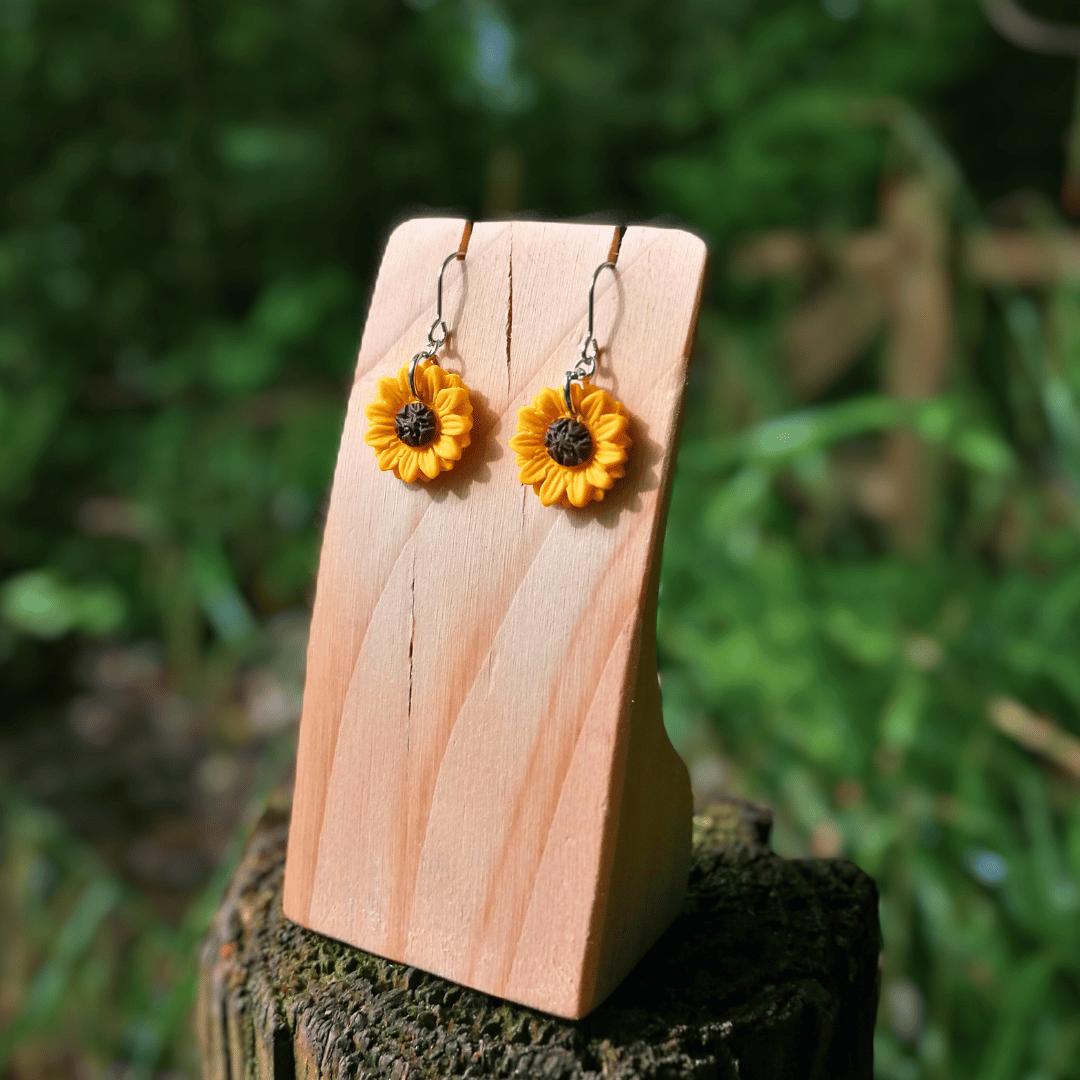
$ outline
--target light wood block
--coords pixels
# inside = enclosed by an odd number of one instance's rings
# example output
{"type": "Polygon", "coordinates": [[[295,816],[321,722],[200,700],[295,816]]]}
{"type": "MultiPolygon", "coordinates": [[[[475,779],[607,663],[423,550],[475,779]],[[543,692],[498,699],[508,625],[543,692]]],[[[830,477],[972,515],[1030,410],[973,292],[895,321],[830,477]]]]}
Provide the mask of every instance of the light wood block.
{"type": "Polygon", "coordinates": [[[428,219],[405,222],[389,240],[371,303],[341,443],[318,573],[284,892],[284,913],[311,929],[487,992],[566,1017],[584,1016],[610,992],[678,913],[688,873],[691,803],[687,773],[663,731],[655,662],[655,601],[664,516],[705,260],[703,242],[679,230],[629,227],[618,252],[617,273],[603,272],[596,288],[596,333],[602,349],[596,382],[624,403],[632,417],[629,471],[604,500],[582,510],[546,507],[519,480],[509,442],[519,408],[544,386],[559,386],[584,337],[589,281],[616,239],[611,226],[486,222],[473,228],[465,260],[447,267],[444,311],[453,336],[441,364],[462,376],[474,399],[473,441],[456,467],[431,483],[408,485],[380,470],[363,438],[378,376],[393,374],[418,350],[434,317],[434,281],[441,260],[463,242],[464,220],[428,219]]]}

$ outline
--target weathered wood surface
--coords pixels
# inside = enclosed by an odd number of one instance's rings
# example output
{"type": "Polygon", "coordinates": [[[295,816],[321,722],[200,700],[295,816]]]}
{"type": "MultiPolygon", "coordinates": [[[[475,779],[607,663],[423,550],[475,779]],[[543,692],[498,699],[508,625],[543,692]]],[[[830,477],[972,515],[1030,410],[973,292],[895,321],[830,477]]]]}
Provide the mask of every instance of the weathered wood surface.
{"type": "Polygon", "coordinates": [[[870,1080],[877,995],[879,940],[876,886],[862,871],[842,860],[782,860],[768,849],[769,812],[749,804],[726,801],[695,820],[690,884],[680,916],[608,1000],[584,1020],[566,1021],[500,1000],[306,931],[282,916],[281,895],[287,825],[281,817],[264,819],[247,850],[203,947],[197,1018],[205,1080],[328,1080],[332,1078],[543,1077],[555,1080],[694,1077],[703,1080],[870,1080]]]}
{"type": "Polygon", "coordinates": [[[631,226],[622,237],[615,270],[597,280],[595,329],[602,353],[594,383],[612,392],[630,412],[633,444],[627,474],[604,499],[582,510],[546,507],[521,483],[509,443],[519,409],[545,386],[558,386],[581,352],[592,272],[610,256],[617,233],[609,226],[517,222],[476,224],[464,260],[447,267],[445,309],[452,340],[440,363],[462,376],[475,402],[472,442],[455,468],[429,483],[409,485],[380,470],[364,435],[378,377],[394,374],[421,346],[434,316],[436,272],[443,258],[462,244],[464,220],[430,219],[406,222],[391,235],[374,291],[346,419],[324,537],[312,624],[284,899],[287,914],[311,929],[489,992],[568,1017],[583,1016],[609,993],[677,914],[688,874],[691,805],[688,776],[663,731],[655,666],[655,599],[664,514],[705,260],[704,243],[682,231],[631,226]]]}

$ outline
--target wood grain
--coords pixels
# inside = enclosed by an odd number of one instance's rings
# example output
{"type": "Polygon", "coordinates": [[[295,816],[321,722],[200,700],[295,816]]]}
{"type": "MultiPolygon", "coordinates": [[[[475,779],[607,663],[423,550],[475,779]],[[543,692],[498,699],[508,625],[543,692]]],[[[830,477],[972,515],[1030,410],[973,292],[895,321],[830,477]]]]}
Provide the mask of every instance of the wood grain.
{"type": "Polygon", "coordinates": [[[690,797],[686,773],[662,731],[654,654],[656,575],[664,512],[704,264],[702,241],[676,230],[628,228],[613,273],[600,275],[595,324],[602,351],[597,382],[625,404],[633,418],[631,467],[604,502],[581,510],[546,507],[519,482],[509,442],[518,409],[545,385],[558,386],[584,335],[589,278],[613,247],[612,227],[514,222],[477,224],[465,260],[447,269],[445,310],[453,337],[442,364],[462,376],[475,402],[473,441],[458,466],[429,484],[408,485],[381,471],[363,437],[377,377],[395,372],[419,347],[434,316],[434,279],[440,261],[462,241],[465,221],[408,221],[391,236],[372,298],[334,480],[317,586],[284,894],[285,914],[314,930],[483,990],[567,1017],[583,1016],[611,990],[677,913],[689,859],[690,797]]]}

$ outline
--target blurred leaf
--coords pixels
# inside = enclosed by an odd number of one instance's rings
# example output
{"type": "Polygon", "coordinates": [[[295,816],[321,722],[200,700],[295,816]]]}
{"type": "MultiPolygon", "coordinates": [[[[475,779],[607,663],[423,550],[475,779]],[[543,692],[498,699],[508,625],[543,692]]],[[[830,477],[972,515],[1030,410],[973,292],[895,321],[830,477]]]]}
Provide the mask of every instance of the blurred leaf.
{"type": "Polygon", "coordinates": [[[827,636],[843,651],[853,659],[863,664],[876,667],[890,662],[898,654],[899,644],[896,635],[889,630],[864,623],[853,611],[842,607],[833,607],[825,614],[822,625],[827,636]]]}
{"type": "Polygon", "coordinates": [[[55,431],[60,419],[65,402],[63,396],[57,387],[45,383],[18,397],[8,396],[0,386],[0,501],[24,494],[26,484],[55,431]]]}
{"type": "Polygon", "coordinates": [[[218,145],[219,153],[226,163],[238,169],[296,168],[317,169],[325,165],[328,155],[324,140],[316,131],[295,127],[248,124],[230,126],[220,133],[218,145]]]}
{"type": "Polygon", "coordinates": [[[1013,467],[1013,455],[1005,443],[988,431],[968,430],[961,434],[956,441],[956,450],[959,457],[974,469],[998,476],[1007,474],[1013,467]]]}
{"type": "Polygon", "coordinates": [[[105,635],[117,629],[126,614],[123,596],[110,585],[70,586],[51,570],[27,571],[8,579],[0,588],[0,613],[12,627],[36,637],[50,640],[76,628],[93,635],[105,635]]]}
{"type": "Polygon", "coordinates": [[[884,744],[908,750],[915,742],[929,693],[926,677],[920,673],[908,671],[902,674],[893,695],[881,719],[881,736],[884,744]]]}
{"type": "Polygon", "coordinates": [[[329,267],[305,279],[282,279],[271,285],[260,298],[252,315],[252,324],[271,341],[282,344],[301,343],[310,337],[328,314],[346,304],[353,296],[354,286],[348,275],[339,269],[329,267]]]}
{"type": "Polygon", "coordinates": [[[192,548],[190,555],[193,579],[205,616],[219,636],[229,644],[238,644],[252,637],[256,631],[256,624],[246,602],[237,587],[229,564],[220,548],[210,542],[192,548]]]}
{"type": "Polygon", "coordinates": [[[54,638],[66,633],[75,624],[75,612],[69,590],[52,573],[45,571],[31,571],[9,579],[0,590],[0,611],[10,624],[24,632],[43,638],[54,638]]]}
{"type": "Polygon", "coordinates": [[[729,535],[737,525],[763,502],[769,490],[769,476],[762,470],[751,466],[741,470],[710,499],[703,509],[703,527],[711,537],[723,538],[729,535]]]}
{"type": "Polygon", "coordinates": [[[0,1033],[0,1069],[4,1068],[14,1048],[32,1033],[43,1033],[55,1022],[57,1010],[66,991],[73,967],[91,947],[94,938],[105,919],[121,900],[121,891],[116,883],[107,879],[97,879],[88,885],[60,931],[50,955],[37,972],[15,1018],[0,1033]]]}
{"type": "Polygon", "coordinates": [[[978,1080],[1009,1080],[1017,1075],[1024,1056],[1032,1021],[1043,1010],[1054,968],[1054,962],[1047,956],[1039,955],[1030,958],[1020,964],[1007,991],[1002,1014],[983,1055],[982,1064],[976,1075],[978,1080]]]}

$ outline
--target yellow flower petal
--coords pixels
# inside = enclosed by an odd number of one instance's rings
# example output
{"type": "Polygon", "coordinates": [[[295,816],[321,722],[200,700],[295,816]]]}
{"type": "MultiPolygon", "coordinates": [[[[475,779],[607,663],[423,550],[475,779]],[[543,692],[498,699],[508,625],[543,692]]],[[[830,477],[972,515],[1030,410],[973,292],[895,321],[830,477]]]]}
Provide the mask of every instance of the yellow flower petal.
{"type": "Polygon", "coordinates": [[[566,492],[570,501],[575,507],[582,508],[588,504],[592,495],[591,486],[583,469],[570,474],[566,492]]]}
{"type": "Polygon", "coordinates": [[[378,467],[382,470],[386,471],[395,467],[404,447],[400,442],[396,442],[377,454],[378,467]]]}
{"type": "Polygon", "coordinates": [[[515,434],[512,438],[517,440],[523,445],[527,444],[532,447],[544,447],[546,434],[549,426],[545,421],[544,425],[536,427],[519,427],[515,434]]]}
{"type": "Polygon", "coordinates": [[[395,420],[400,409],[414,398],[409,389],[409,362],[403,365],[395,377],[379,378],[377,400],[365,406],[364,412],[370,423],[364,441],[375,450],[380,470],[392,469],[397,477],[409,483],[435,478],[443,471],[451,469],[471,440],[472,408],[468,390],[457,375],[446,371],[432,358],[417,364],[415,379],[419,399],[429,405],[434,404],[437,424],[435,440],[426,447],[414,448],[402,443],[397,434],[395,420]]]}
{"type": "MultiPolygon", "coordinates": [[[[441,416],[439,422],[440,431],[445,435],[458,436],[466,435],[472,428],[472,418],[455,414],[445,415],[441,416]]],[[[467,442],[462,444],[467,445],[467,442]]]]}
{"type": "Polygon", "coordinates": [[[604,442],[612,440],[626,431],[629,422],[627,417],[616,415],[605,415],[591,430],[595,442],[604,442]]]}
{"type": "Polygon", "coordinates": [[[579,410],[587,426],[593,427],[609,409],[608,403],[610,399],[607,394],[597,388],[593,388],[593,392],[582,399],[579,410]]]}
{"type": "Polygon", "coordinates": [[[388,432],[380,432],[370,429],[365,435],[365,442],[374,448],[377,452],[386,449],[398,441],[396,433],[392,430],[388,432]]]}
{"type": "Polygon", "coordinates": [[[446,390],[460,390],[464,395],[464,400],[467,404],[469,399],[468,392],[459,376],[445,370],[433,359],[420,365],[418,370],[423,370],[423,383],[417,378],[417,387],[422,399],[438,408],[439,399],[446,390]]]}
{"type": "Polygon", "coordinates": [[[399,387],[397,378],[383,377],[378,380],[375,406],[380,406],[391,415],[395,415],[399,410],[409,399],[407,385],[404,391],[399,387]]]}
{"type": "Polygon", "coordinates": [[[429,479],[433,479],[438,476],[441,470],[441,466],[440,461],[433,448],[430,446],[417,452],[417,456],[420,468],[429,479]]]}
{"type": "MultiPolygon", "coordinates": [[[[594,461],[587,466],[585,473],[589,484],[598,489],[610,489],[613,485],[614,481],[607,469],[594,461]]],[[[597,495],[597,499],[603,495],[597,495]]]]}
{"type": "Polygon", "coordinates": [[[420,455],[414,448],[404,447],[398,465],[399,478],[409,483],[415,483],[421,471],[419,459],[420,455]]]}
{"type": "Polygon", "coordinates": [[[558,417],[567,414],[562,390],[548,387],[541,390],[535,397],[532,404],[534,409],[538,410],[549,422],[558,417]]]}
{"type": "Polygon", "coordinates": [[[593,462],[606,468],[617,465],[626,460],[627,455],[625,449],[611,444],[603,444],[596,449],[593,458],[593,462]]]}
{"type": "Polygon", "coordinates": [[[460,459],[462,452],[462,447],[458,440],[450,435],[444,434],[431,446],[438,458],[453,462],[460,459]]]}
{"type": "Polygon", "coordinates": [[[471,414],[471,405],[468,390],[463,387],[448,387],[440,390],[434,397],[434,407],[439,414],[459,413],[464,414],[468,405],[467,413],[471,414]]]}
{"type": "Polygon", "coordinates": [[[451,376],[439,365],[430,361],[422,365],[422,370],[420,377],[416,381],[422,397],[426,402],[435,402],[438,396],[450,383],[451,376]]]}
{"type": "Polygon", "coordinates": [[[539,494],[541,503],[546,506],[550,506],[561,498],[566,489],[569,477],[568,470],[559,468],[551,470],[542,482],[539,494]]]}
{"type": "Polygon", "coordinates": [[[546,452],[543,439],[539,434],[532,432],[519,432],[510,438],[508,445],[511,449],[520,454],[530,456],[538,452],[546,452]]]}
{"type": "Polygon", "coordinates": [[[551,459],[545,455],[517,461],[520,467],[519,479],[522,484],[529,485],[543,482],[547,475],[551,459]]]}
{"type": "Polygon", "coordinates": [[[518,431],[526,430],[543,433],[551,423],[552,418],[532,406],[524,406],[519,410],[518,423],[518,431]]]}
{"type": "Polygon", "coordinates": [[[603,389],[576,382],[571,388],[571,398],[575,411],[589,431],[594,449],[587,462],[579,466],[561,466],[549,456],[544,441],[548,427],[555,418],[568,415],[561,388],[548,387],[538,391],[531,404],[519,408],[517,430],[508,444],[515,453],[521,483],[531,485],[546,507],[558,503],[566,507],[584,507],[591,501],[600,501],[617,480],[625,476],[625,463],[631,442],[628,432],[630,414],[603,389]]]}
{"type": "Polygon", "coordinates": [[[369,430],[386,431],[395,431],[394,418],[384,411],[376,409],[369,405],[366,410],[366,414],[369,421],[369,430]]]}

